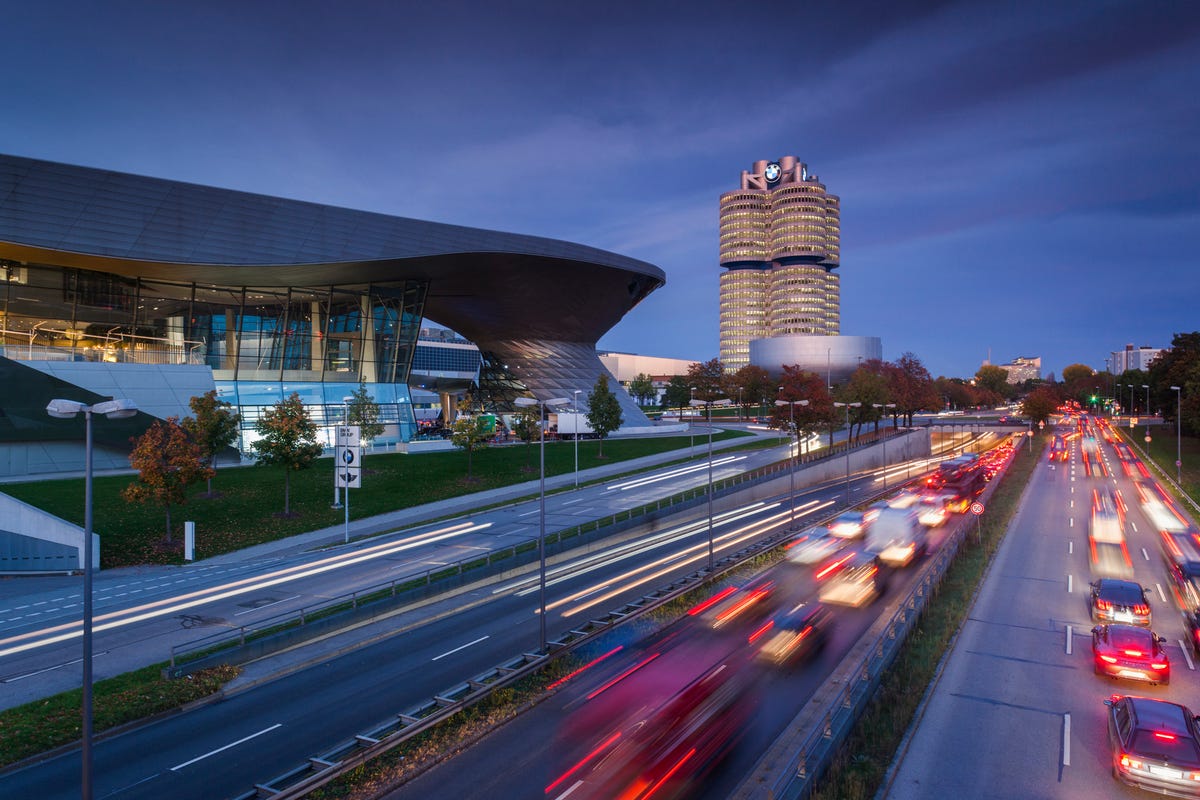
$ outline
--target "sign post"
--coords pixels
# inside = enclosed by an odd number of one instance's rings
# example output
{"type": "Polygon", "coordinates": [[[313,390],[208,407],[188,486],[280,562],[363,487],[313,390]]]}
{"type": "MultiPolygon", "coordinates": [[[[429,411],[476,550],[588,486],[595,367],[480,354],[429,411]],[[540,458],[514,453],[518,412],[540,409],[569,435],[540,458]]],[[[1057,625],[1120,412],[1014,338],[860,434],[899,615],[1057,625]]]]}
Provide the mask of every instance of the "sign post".
{"type": "Polygon", "coordinates": [[[975,537],[977,541],[981,541],[981,520],[980,518],[985,509],[984,503],[976,502],[972,502],[969,508],[970,513],[975,516],[976,524],[975,537]]]}
{"type": "Polygon", "coordinates": [[[345,543],[349,542],[349,488],[361,488],[361,463],[360,426],[338,426],[337,431],[335,453],[335,486],[345,488],[344,511],[345,543]]]}

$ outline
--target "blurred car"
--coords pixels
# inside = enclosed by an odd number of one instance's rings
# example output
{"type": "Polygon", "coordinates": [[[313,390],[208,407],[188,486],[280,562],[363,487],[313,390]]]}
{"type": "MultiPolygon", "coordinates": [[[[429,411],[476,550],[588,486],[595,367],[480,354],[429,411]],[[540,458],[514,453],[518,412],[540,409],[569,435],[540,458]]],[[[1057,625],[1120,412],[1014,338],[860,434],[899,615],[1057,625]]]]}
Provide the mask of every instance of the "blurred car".
{"type": "Polygon", "coordinates": [[[863,512],[842,512],[829,526],[829,530],[832,535],[848,539],[859,538],[864,534],[866,527],[863,512]]]}
{"type": "Polygon", "coordinates": [[[1061,435],[1055,435],[1049,453],[1049,460],[1052,462],[1056,461],[1061,462],[1067,461],[1069,453],[1064,437],[1061,435]]]}
{"type": "Polygon", "coordinates": [[[1138,495],[1142,510],[1157,531],[1178,532],[1186,530],[1187,524],[1174,509],[1173,506],[1157,485],[1148,481],[1135,481],[1134,485],[1138,495]]]}
{"type": "Polygon", "coordinates": [[[905,490],[894,495],[886,501],[888,507],[905,509],[914,506],[919,500],[919,495],[909,491],[905,490]]]}
{"type": "Polygon", "coordinates": [[[690,610],[689,615],[698,616],[710,627],[718,629],[749,620],[756,620],[770,611],[770,602],[775,589],[775,581],[767,576],[754,579],[740,587],[730,587],[690,610]]]}
{"type": "Polygon", "coordinates": [[[820,603],[802,603],[778,615],[757,632],[752,641],[756,639],[763,641],[758,653],[759,659],[779,666],[810,657],[820,650],[827,643],[834,620],[832,612],[820,603]]]}
{"type": "Polygon", "coordinates": [[[822,603],[859,607],[871,603],[886,591],[889,576],[888,569],[875,554],[859,550],[849,550],[818,571],[815,576],[820,582],[818,597],[822,603]]]}
{"type": "Polygon", "coordinates": [[[864,517],[864,521],[868,526],[878,517],[883,509],[889,507],[886,501],[881,500],[873,503],[863,512],[864,517]]]}
{"type": "Polygon", "coordinates": [[[1200,656],[1200,531],[1190,527],[1185,533],[1161,533],[1162,548],[1170,590],[1183,616],[1193,650],[1200,656]]]}
{"type": "Polygon", "coordinates": [[[1109,710],[1107,724],[1112,776],[1119,781],[1157,793],[1186,797],[1200,797],[1200,738],[1195,717],[1186,706],[1166,701],[1141,697],[1115,695],[1104,702],[1109,710]]]}
{"type": "Polygon", "coordinates": [[[1094,490],[1092,511],[1089,532],[1089,536],[1097,541],[1108,542],[1124,542],[1124,517],[1121,505],[1111,492],[1107,491],[1094,490]]]}
{"type": "Polygon", "coordinates": [[[1102,578],[1091,583],[1091,616],[1094,621],[1124,623],[1149,627],[1151,623],[1151,610],[1143,587],[1134,581],[1111,578],[1102,578]]]}
{"type": "Polygon", "coordinates": [[[1122,624],[1097,625],[1092,630],[1092,646],[1095,674],[1144,681],[1154,684],[1168,684],[1170,679],[1170,665],[1168,656],[1161,646],[1165,640],[1146,628],[1122,624]]]}
{"type": "Polygon", "coordinates": [[[921,497],[918,507],[918,519],[921,524],[931,528],[940,526],[946,523],[952,514],[946,506],[946,498],[939,494],[926,494],[921,497]]]}
{"type": "Polygon", "coordinates": [[[1098,541],[1089,537],[1090,557],[1090,563],[1092,574],[1098,578],[1117,578],[1131,580],[1134,576],[1134,568],[1125,542],[1098,541]]]}
{"type": "Polygon", "coordinates": [[[831,534],[828,528],[824,526],[815,526],[802,533],[785,546],[787,560],[793,563],[805,565],[811,565],[823,562],[846,545],[846,540],[831,534]]]}

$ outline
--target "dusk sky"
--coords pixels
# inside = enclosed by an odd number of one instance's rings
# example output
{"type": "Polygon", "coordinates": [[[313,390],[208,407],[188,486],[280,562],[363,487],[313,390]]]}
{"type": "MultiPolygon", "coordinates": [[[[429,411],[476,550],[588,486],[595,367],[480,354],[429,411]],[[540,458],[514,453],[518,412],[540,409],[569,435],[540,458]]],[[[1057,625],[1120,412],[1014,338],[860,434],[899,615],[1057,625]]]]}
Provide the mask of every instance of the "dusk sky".
{"type": "Polygon", "coordinates": [[[1166,347],[1175,332],[1200,331],[1200,5],[1192,2],[740,3],[382,2],[24,3],[5,1],[4,69],[0,74],[0,152],[423,219],[568,240],[645,260],[664,269],[668,281],[600,340],[601,349],[703,360],[717,356],[718,200],[756,160],[795,155],[841,200],[842,334],[880,336],[886,360],[913,351],[935,375],[972,376],[983,361],[1041,355],[1044,375],[1079,361],[1103,370],[1108,353],[1129,344],[1166,347]]]}

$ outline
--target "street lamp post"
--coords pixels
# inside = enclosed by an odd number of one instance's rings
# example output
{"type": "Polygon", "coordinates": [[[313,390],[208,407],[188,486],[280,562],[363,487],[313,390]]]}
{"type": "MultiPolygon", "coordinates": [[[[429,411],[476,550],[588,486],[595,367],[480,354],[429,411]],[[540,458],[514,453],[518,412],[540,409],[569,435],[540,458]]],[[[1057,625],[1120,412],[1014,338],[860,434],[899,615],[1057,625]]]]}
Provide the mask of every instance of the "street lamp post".
{"type": "Polygon", "coordinates": [[[846,444],[846,507],[849,508],[850,504],[850,450],[849,446],[850,440],[850,408],[858,408],[862,406],[862,402],[845,403],[835,402],[833,406],[846,408],[846,422],[848,430],[846,444]]]}
{"type": "Polygon", "coordinates": [[[1141,385],[1146,391],[1146,401],[1144,413],[1144,417],[1145,421],[1144,426],[1144,441],[1147,447],[1147,452],[1149,449],[1150,437],[1148,427],[1150,413],[1149,406],[1149,386],[1145,384],[1141,385]]]}
{"type": "Polygon", "coordinates": [[[1181,386],[1171,386],[1170,389],[1176,391],[1177,395],[1177,458],[1176,462],[1177,474],[1177,484],[1181,485],[1181,390],[1181,386]]]}
{"type": "MultiPolygon", "coordinates": [[[[890,466],[886,456],[886,434],[883,438],[883,460],[884,464],[883,475],[883,488],[886,492],[887,486],[887,477],[890,466]]],[[[871,404],[875,409],[895,409],[896,403],[888,403],[886,404],[871,404]]]]}
{"type": "Polygon", "coordinates": [[[547,406],[554,407],[565,405],[570,402],[567,398],[552,398],[542,401],[536,399],[523,397],[513,400],[517,406],[528,407],[539,406],[540,485],[539,490],[540,503],[538,548],[539,552],[539,594],[540,652],[547,652],[546,613],[545,538],[545,464],[544,454],[545,412],[547,406]]]}
{"type": "Polygon", "coordinates": [[[691,400],[689,405],[706,407],[708,424],[708,488],[707,492],[708,510],[708,528],[709,572],[713,571],[715,567],[714,538],[713,529],[713,473],[712,440],[711,409],[712,405],[727,406],[731,401],[727,399],[703,401],[691,400]]]}
{"type": "Polygon", "coordinates": [[[578,445],[581,427],[578,409],[578,396],[582,390],[573,390],[573,411],[575,418],[574,450],[575,472],[575,488],[579,489],[579,474],[578,445]]]}
{"type": "Polygon", "coordinates": [[[85,504],[83,558],[83,600],[82,647],[83,651],[81,752],[82,770],[81,796],[83,800],[90,800],[93,796],[92,730],[93,649],[92,645],[93,603],[92,573],[93,569],[92,517],[93,503],[92,493],[93,449],[92,416],[96,412],[112,419],[129,418],[137,414],[136,403],[125,399],[112,399],[91,405],[65,399],[53,399],[45,408],[50,417],[63,419],[72,418],[82,412],[85,418],[85,504]]]}
{"type": "MultiPolygon", "coordinates": [[[[792,431],[796,438],[796,452],[792,459],[790,474],[790,482],[791,528],[795,528],[795,476],[796,466],[799,456],[799,440],[794,418],[794,409],[795,405],[808,406],[810,401],[806,399],[800,400],[776,400],[774,405],[779,406],[787,405],[789,409],[790,425],[792,431]]],[[[781,392],[783,387],[780,387],[781,392]]]]}

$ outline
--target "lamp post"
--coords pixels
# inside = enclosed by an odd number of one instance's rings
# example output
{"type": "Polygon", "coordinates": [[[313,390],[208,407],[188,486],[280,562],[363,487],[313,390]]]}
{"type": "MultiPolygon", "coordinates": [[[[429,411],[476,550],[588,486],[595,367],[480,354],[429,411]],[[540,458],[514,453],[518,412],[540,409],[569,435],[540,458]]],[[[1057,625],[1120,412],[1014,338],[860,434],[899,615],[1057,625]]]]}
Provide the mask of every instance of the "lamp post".
{"type": "MultiPolygon", "coordinates": [[[[884,464],[883,477],[883,487],[886,492],[887,486],[887,475],[890,466],[886,456],[886,434],[883,438],[883,460],[884,464]]],[[[895,409],[896,403],[888,403],[886,404],[871,404],[875,409],[895,409]]]]}
{"type": "Polygon", "coordinates": [[[713,474],[712,441],[711,409],[713,405],[725,406],[730,404],[730,399],[720,400],[690,400],[690,406],[706,406],[708,425],[708,486],[707,497],[708,501],[709,565],[709,572],[713,571],[715,567],[713,524],[713,474]]]}
{"type": "Polygon", "coordinates": [[[1141,385],[1146,391],[1146,401],[1144,413],[1144,417],[1145,421],[1144,426],[1144,440],[1148,450],[1149,449],[1150,437],[1148,429],[1149,415],[1150,415],[1149,406],[1150,399],[1149,396],[1149,386],[1145,384],[1141,385]]]}
{"type": "Polygon", "coordinates": [[[93,715],[92,711],[93,655],[92,641],[93,601],[92,575],[93,567],[92,519],[93,501],[92,497],[93,447],[92,417],[95,412],[112,419],[129,418],[137,414],[136,403],[126,399],[112,399],[91,405],[64,399],[53,399],[45,408],[50,417],[62,419],[72,418],[82,412],[85,418],[85,508],[83,554],[83,604],[82,641],[83,652],[81,753],[82,761],[82,780],[81,787],[83,800],[90,800],[93,796],[92,733],[93,715]]]}
{"type": "MultiPolygon", "coordinates": [[[[792,459],[792,464],[790,472],[790,480],[791,520],[790,525],[794,530],[795,524],[795,487],[794,482],[796,466],[799,456],[799,440],[794,418],[794,409],[795,405],[808,406],[810,401],[806,399],[800,400],[775,400],[775,406],[787,405],[789,409],[790,425],[792,431],[796,438],[796,452],[792,459]]],[[[780,387],[781,392],[784,387],[780,387]]]]}
{"type": "MultiPolygon", "coordinates": [[[[334,486],[334,495],[333,502],[331,506],[332,509],[339,509],[343,508],[340,498],[337,477],[336,479],[337,467],[335,463],[334,471],[335,475],[334,486]]],[[[342,426],[349,426],[349,404],[354,398],[351,396],[344,396],[342,400],[343,409],[342,426]]],[[[334,425],[335,462],[336,460],[336,455],[337,434],[338,426],[334,425]]],[[[348,487],[346,491],[348,499],[348,487]]]]}
{"type": "Polygon", "coordinates": [[[850,454],[849,450],[850,434],[850,408],[858,408],[862,406],[862,402],[845,403],[835,402],[833,406],[846,408],[846,423],[848,428],[846,446],[846,507],[849,508],[850,504],[850,454]]]}
{"type": "Polygon", "coordinates": [[[566,398],[551,398],[543,401],[524,397],[513,400],[517,406],[528,407],[539,406],[540,483],[539,488],[540,503],[538,548],[539,552],[539,594],[540,652],[547,652],[546,613],[545,536],[545,479],[544,438],[545,428],[544,419],[546,406],[557,407],[571,402],[566,398]]]}
{"type": "Polygon", "coordinates": [[[575,416],[574,453],[575,469],[575,488],[579,489],[579,475],[578,444],[581,426],[579,418],[578,405],[578,396],[582,390],[572,390],[573,400],[573,412],[575,416]]]}
{"type": "MultiPolygon", "coordinates": [[[[689,458],[694,456],[694,430],[690,418],[689,419],[688,424],[690,436],[689,454],[689,458]]],[[[696,387],[689,387],[690,391],[689,407],[695,406],[695,393],[696,387]]]]}
{"type": "Polygon", "coordinates": [[[1181,484],[1181,386],[1172,386],[1169,388],[1177,393],[1177,458],[1176,462],[1177,474],[1177,484],[1181,484]]]}

